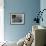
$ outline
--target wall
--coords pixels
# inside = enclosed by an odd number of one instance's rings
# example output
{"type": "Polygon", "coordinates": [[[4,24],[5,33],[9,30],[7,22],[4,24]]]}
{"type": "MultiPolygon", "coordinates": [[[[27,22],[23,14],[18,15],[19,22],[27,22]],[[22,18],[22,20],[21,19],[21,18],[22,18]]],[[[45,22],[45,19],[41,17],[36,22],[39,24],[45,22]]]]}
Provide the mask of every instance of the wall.
{"type": "MultiPolygon", "coordinates": [[[[42,16],[44,20],[43,19],[43,23],[41,20],[40,25],[41,25],[46,27],[46,19],[45,21],[46,17],[46,11],[44,11],[42,16]]],[[[40,7],[41,11],[44,9],[46,9],[46,0],[41,0],[40,3],[40,7]]]]}
{"type": "Polygon", "coordinates": [[[33,22],[34,17],[38,16],[34,13],[38,11],[39,11],[40,7],[40,0],[4,0],[4,36],[5,40],[10,41],[17,41],[21,38],[25,36],[30,30],[31,32],[32,26],[32,24],[36,24],[33,22]],[[10,22],[10,13],[13,13],[11,12],[18,13],[24,13],[25,17],[25,24],[23,25],[11,25],[10,22]]]}
{"type": "MultiPolygon", "coordinates": [[[[42,16],[44,20],[42,21],[44,22],[40,21],[40,25],[44,26],[45,28],[46,26],[46,11],[45,11],[42,16]]],[[[40,3],[40,8],[41,10],[46,9],[46,0],[41,0],[40,3]]],[[[46,43],[46,37],[45,38],[45,45],[46,43]]],[[[46,34],[44,35],[46,36],[46,34]]]]}

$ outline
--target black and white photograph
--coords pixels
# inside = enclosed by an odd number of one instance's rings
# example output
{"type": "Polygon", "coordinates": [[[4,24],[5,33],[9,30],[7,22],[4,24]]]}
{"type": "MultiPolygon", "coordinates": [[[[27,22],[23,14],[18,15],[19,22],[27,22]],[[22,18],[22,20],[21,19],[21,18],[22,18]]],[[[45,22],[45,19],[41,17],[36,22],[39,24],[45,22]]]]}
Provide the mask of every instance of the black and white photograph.
{"type": "Polygon", "coordinates": [[[11,24],[24,24],[24,14],[11,14],[11,24]]]}

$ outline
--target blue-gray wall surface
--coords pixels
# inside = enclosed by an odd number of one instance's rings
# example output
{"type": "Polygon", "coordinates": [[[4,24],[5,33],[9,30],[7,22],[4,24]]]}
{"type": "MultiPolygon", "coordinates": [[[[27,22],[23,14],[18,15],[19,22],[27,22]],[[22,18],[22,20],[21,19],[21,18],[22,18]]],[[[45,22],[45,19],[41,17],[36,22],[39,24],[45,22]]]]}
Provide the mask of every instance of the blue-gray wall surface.
{"type": "Polygon", "coordinates": [[[32,30],[32,24],[36,24],[33,22],[34,17],[38,16],[34,13],[38,11],[39,8],[40,10],[40,0],[4,0],[4,39],[8,41],[18,41],[19,39],[24,37],[28,32],[32,30]],[[24,13],[25,17],[25,24],[23,25],[11,25],[10,22],[10,13],[24,13]]]}
{"type": "MultiPolygon", "coordinates": [[[[46,27],[46,10],[43,12],[42,18],[43,16],[43,23],[41,20],[40,25],[41,25],[46,27]]],[[[41,10],[46,9],[46,4],[46,0],[41,0],[40,3],[40,10],[43,11],[41,10]]]]}
{"type": "MultiPolygon", "coordinates": [[[[40,25],[41,25],[45,27],[46,27],[46,10],[45,13],[44,11],[42,16],[43,18],[43,23],[41,20],[40,25]]],[[[41,0],[40,3],[40,10],[46,9],[46,0],[41,0]]],[[[46,40],[46,36],[45,34],[45,38],[46,40]]],[[[46,41],[45,39],[45,43],[46,45],[46,41]]]]}

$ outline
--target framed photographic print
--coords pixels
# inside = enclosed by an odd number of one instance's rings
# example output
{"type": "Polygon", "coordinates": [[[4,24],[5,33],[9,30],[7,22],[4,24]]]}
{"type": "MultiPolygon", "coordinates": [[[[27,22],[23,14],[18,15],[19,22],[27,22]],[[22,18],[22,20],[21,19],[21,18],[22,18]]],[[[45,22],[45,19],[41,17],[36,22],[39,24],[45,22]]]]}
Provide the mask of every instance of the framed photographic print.
{"type": "Polygon", "coordinates": [[[11,23],[12,24],[24,24],[24,14],[18,14],[14,13],[16,14],[11,14],[10,18],[11,17],[10,19],[11,23]]]}

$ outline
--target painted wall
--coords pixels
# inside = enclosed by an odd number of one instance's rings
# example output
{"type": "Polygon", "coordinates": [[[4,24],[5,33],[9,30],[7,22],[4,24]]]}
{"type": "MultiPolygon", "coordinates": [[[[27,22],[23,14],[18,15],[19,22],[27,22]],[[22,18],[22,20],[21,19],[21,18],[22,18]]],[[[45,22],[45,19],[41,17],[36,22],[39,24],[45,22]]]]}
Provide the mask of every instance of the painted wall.
{"type": "Polygon", "coordinates": [[[5,40],[10,41],[17,41],[21,38],[25,36],[30,30],[31,32],[32,26],[32,24],[36,24],[33,22],[34,17],[38,16],[34,13],[38,11],[39,11],[40,7],[40,1],[38,0],[4,0],[4,32],[5,38],[4,36],[5,40]],[[23,25],[11,25],[10,22],[10,13],[13,13],[11,12],[16,13],[24,13],[25,17],[25,24],[23,25]]]}
{"type": "MultiPolygon", "coordinates": [[[[40,3],[40,7],[41,11],[44,9],[46,9],[46,0],[41,0],[40,3]]],[[[41,20],[40,25],[41,25],[46,27],[46,19],[45,21],[46,17],[46,11],[43,12],[43,17],[44,21],[42,22],[41,20]]]]}
{"type": "MultiPolygon", "coordinates": [[[[40,25],[44,26],[45,28],[46,26],[46,11],[45,11],[42,16],[44,20],[42,21],[44,22],[40,21],[40,25]]],[[[41,0],[40,3],[40,10],[46,9],[46,0],[41,0]]],[[[46,37],[45,38],[45,45],[46,43],[46,37]]],[[[46,34],[44,35],[46,36],[46,34]]]]}

